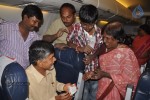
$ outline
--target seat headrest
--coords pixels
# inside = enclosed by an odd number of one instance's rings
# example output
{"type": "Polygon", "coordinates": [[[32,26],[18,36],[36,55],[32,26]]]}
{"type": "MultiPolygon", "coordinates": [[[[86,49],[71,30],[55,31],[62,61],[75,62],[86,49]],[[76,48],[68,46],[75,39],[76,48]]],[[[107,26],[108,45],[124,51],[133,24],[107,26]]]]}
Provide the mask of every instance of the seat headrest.
{"type": "Polygon", "coordinates": [[[25,72],[25,71],[22,66],[15,62],[8,64],[5,68],[2,75],[1,79],[3,94],[4,92],[4,97],[8,99],[6,100],[25,100],[27,98],[28,94],[28,83],[27,76],[25,72]]]}

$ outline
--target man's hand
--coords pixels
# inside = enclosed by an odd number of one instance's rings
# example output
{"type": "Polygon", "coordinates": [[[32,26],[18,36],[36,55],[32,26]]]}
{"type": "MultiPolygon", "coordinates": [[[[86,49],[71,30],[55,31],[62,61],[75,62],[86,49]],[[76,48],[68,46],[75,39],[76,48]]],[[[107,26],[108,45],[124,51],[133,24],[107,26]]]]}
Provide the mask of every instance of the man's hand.
{"type": "Polygon", "coordinates": [[[110,78],[111,80],[111,77],[109,73],[105,72],[100,69],[96,69],[98,70],[95,70],[93,76],[92,74],[91,79],[98,80],[104,77],[110,78]]]}
{"type": "Polygon", "coordinates": [[[62,36],[64,32],[68,33],[68,30],[65,28],[60,28],[56,34],[57,38],[58,38],[62,36]]]}
{"type": "Polygon", "coordinates": [[[69,88],[72,87],[76,87],[77,90],[77,88],[75,84],[67,83],[66,85],[65,83],[64,89],[63,87],[64,91],[65,91],[69,93],[70,93],[69,88]]]}
{"type": "Polygon", "coordinates": [[[65,83],[63,90],[67,92],[69,92],[68,87],[69,89],[69,86],[73,85],[71,83],[67,83],[66,85],[65,83]]]}

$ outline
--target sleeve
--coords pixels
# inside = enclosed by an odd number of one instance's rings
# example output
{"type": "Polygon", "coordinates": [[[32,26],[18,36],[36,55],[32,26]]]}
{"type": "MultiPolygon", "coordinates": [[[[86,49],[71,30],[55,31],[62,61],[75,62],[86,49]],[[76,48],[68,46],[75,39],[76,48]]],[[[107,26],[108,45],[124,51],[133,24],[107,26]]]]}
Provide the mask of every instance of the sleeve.
{"type": "Polygon", "coordinates": [[[65,84],[57,81],[56,85],[57,83],[57,90],[58,92],[65,91],[63,89],[65,84]]]}
{"type": "Polygon", "coordinates": [[[72,31],[71,33],[67,35],[66,41],[68,42],[71,41],[71,40],[73,36],[72,31]]]}
{"type": "Polygon", "coordinates": [[[53,97],[48,100],[56,100],[54,95],[53,97]]]}
{"type": "Polygon", "coordinates": [[[101,33],[101,29],[99,28],[98,27],[98,32],[97,36],[99,45],[99,47],[104,44],[103,37],[101,33]]]}
{"type": "Polygon", "coordinates": [[[140,72],[138,63],[136,58],[134,54],[131,50],[126,50],[124,55],[121,56],[124,56],[119,63],[120,65],[119,71],[120,70],[118,73],[115,73],[111,74],[111,76],[115,84],[115,85],[122,95],[125,96],[125,93],[127,84],[134,84],[132,85],[136,86],[138,79],[140,75],[140,72]]]}
{"type": "Polygon", "coordinates": [[[31,89],[29,89],[29,100],[33,100],[32,93],[31,89]]]}
{"type": "Polygon", "coordinates": [[[33,32],[32,34],[34,34],[33,37],[32,41],[33,39],[33,41],[38,40],[42,40],[43,36],[37,32],[33,32]]]}
{"type": "Polygon", "coordinates": [[[36,40],[42,40],[43,36],[41,35],[37,35],[36,40]]]}

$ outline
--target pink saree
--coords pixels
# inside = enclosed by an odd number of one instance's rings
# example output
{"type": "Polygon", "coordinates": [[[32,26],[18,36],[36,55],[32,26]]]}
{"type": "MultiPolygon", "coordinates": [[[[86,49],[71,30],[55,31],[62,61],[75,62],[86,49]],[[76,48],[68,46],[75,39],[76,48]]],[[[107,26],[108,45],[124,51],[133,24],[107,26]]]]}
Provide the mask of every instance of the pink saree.
{"type": "Polygon", "coordinates": [[[112,80],[113,80],[114,84],[115,84],[111,91],[107,95],[104,99],[105,100],[121,100],[120,94],[124,97],[125,97],[126,89],[127,84],[133,84],[135,89],[140,75],[140,71],[138,62],[135,56],[133,51],[129,48],[117,48],[107,53],[100,56],[99,60],[101,69],[106,72],[110,74],[112,78],[113,79],[103,78],[99,80],[97,95],[97,99],[101,96],[107,87],[108,87],[112,80]]]}

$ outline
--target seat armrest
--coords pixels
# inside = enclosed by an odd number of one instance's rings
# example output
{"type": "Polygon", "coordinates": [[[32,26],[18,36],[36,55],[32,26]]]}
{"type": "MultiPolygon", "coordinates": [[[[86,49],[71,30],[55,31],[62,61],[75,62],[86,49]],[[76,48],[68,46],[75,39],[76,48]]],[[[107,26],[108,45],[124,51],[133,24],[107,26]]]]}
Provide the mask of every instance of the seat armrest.
{"type": "Polygon", "coordinates": [[[127,87],[126,91],[125,100],[131,100],[132,98],[132,93],[134,86],[132,84],[128,84],[127,87]]]}

